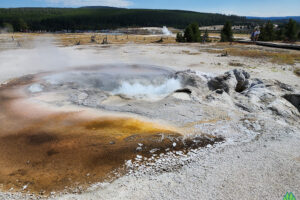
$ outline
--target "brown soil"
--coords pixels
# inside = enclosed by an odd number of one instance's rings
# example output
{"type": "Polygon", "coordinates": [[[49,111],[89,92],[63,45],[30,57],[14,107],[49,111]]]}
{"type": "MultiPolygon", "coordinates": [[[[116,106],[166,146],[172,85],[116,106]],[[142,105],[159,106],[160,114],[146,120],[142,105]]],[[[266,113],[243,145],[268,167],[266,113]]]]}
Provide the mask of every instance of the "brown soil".
{"type": "MultiPolygon", "coordinates": [[[[53,116],[20,126],[20,130],[9,132],[1,132],[0,143],[0,172],[1,170],[0,182],[5,185],[5,189],[14,188],[19,189],[28,184],[28,189],[35,192],[61,190],[68,186],[84,185],[104,180],[108,174],[122,165],[125,160],[132,159],[136,156],[137,152],[138,143],[143,143],[155,147],[160,146],[160,133],[177,136],[167,130],[156,128],[151,124],[131,119],[99,119],[92,122],[82,122],[82,120],[74,120],[69,114],[62,114],[53,116]]],[[[167,146],[168,141],[166,139],[162,142],[167,146]]]]}

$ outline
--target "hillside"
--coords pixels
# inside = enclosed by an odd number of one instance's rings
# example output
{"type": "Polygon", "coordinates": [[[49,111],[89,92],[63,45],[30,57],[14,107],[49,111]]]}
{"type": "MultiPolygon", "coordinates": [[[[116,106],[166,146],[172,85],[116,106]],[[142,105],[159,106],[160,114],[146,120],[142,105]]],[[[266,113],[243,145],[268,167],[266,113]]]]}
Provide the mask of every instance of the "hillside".
{"type": "Polygon", "coordinates": [[[246,17],[249,19],[255,19],[268,20],[282,22],[286,22],[290,19],[292,19],[298,22],[299,24],[300,22],[300,16],[286,16],[284,17],[246,17]]]}
{"type": "Polygon", "coordinates": [[[130,9],[104,7],[85,7],[81,8],[22,8],[0,9],[0,24],[8,23],[13,25],[15,31],[18,31],[26,29],[34,31],[41,30],[51,31],[64,30],[89,30],[110,29],[122,27],[154,27],[169,26],[177,28],[183,28],[192,22],[198,22],[200,26],[224,24],[226,21],[230,21],[237,25],[240,24],[249,24],[254,21],[246,18],[247,17],[230,16],[219,14],[203,13],[187,11],[171,10],[130,9]]]}

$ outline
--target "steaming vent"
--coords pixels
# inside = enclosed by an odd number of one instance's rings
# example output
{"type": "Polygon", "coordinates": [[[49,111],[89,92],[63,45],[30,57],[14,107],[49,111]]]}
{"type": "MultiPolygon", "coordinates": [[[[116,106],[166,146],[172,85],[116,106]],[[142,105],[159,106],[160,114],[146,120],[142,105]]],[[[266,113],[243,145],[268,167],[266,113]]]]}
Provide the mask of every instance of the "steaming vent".
{"type": "Polygon", "coordinates": [[[163,26],[162,31],[164,35],[168,35],[166,36],[172,35],[172,32],[165,26],[163,26]]]}
{"type": "Polygon", "coordinates": [[[163,98],[182,87],[181,81],[174,76],[175,72],[171,70],[152,66],[130,65],[111,65],[109,66],[94,67],[86,70],[82,70],[80,69],[71,71],[56,73],[42,77],[40,83],[35,83],[28,88],[30,92],[35,93],[45,91],[63,90],[66,92],[69,90],[73,90],[86,91],[102,93],[108,96],[119,95],[134,99],[153,100],[158,100],[163,98]]]}

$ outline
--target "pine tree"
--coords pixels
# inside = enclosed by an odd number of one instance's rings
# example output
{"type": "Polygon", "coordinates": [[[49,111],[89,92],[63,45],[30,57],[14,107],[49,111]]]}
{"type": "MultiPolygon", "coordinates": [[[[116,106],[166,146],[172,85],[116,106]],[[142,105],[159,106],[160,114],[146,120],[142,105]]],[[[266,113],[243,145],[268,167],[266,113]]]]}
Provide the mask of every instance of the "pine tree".
{"type": "Polygon", "coordinates": [[[26,22],[21,18],[17,19],[16,18],[13,22],[13,26],[15,31],[20,31],[20,32],[24,31],[28,29],[28,26],[26,22]]]}
{"type": "Polygon", "coordinates": [[[184,35],[185,41],[188,42],[193,42],[194,36],[193,35],[193,31],[191,25],[189,25],[185,30],[184,35]]]}
{"type": "Polygon", "coordinates": [[[199,25],[197,23],[193,23],[192,25],[191,23],[191,27],[193,34],[193,42],[201,42],[201,33],[199,29],[199,25]]]}
{"type": "Polygon", "coordinates": [[[8,23],[3,23],[3,27],[6,32],[14,32],[14,30],[13,25],[12,25],[8,23]]]}
{"type": "Polygon", "coordinates": [[[268,21],[265,28],[267,39],[269,41],[273,41],[275,38],[274,26],[273,23],[272,23],[269,21],[268,21]]]}
{"type": "Polygon", "coordinates": [[[179,42],[185,42],[185,39],[182,33],[177,33],[176,37],[176,41],[179,42]]]}
{"type": "Polygon", "coordinates": [[[26,22],[22,19],[19,19],[18,24],[21,32],[22,30],[23,32],[28,30],[28,26],[26,22]]]}
{"type": "MultiPolygon", "coordinates": [[[[199,25],[196,23],[192,23],[185,28],[184,35],[181,34],[183,33],[178,33],[176,37],[176,41],[179,42],[201,42],[203,38],[202,39],[201,32],[199,29],[199,25]]],[[[207,34],[206,36],[208,39],[208,33],[205,34],[207,34]]]]}
{"type": "Polygon", "coordinates": [[[226,22],[221,32],[221,42],[232,42],[233,40],[232,24],[230,22],[226,22]]]}
{"type": "Polygon", "coordinates": [[[287,40],[291,42],[295,42],[297,39],[297,25],[296,21],[295,21],[291,19],[290,19],[287,25],[286,26],[285,37],[286,35],[287,40]]]}
{"type": "Polygon", "coordinates": [[[266,41],[266,38],[265,40],[266,36],[265,26],[260,26],[260,34],[258,40],[261,41],[266,41]]]}
{"type": "Polygon", "coordinates": [[[260,41],[274,41],[275,39],[275,35],[273,22],[272,24],[271,21],[268,21],[265,25],[260,28],[261,30],[261,32],[259,38],[260,41]]]}
{"type": "Polygon", "coordinates": [[[279,41],[284,40],[285,36],[284,35],[284,28],[283,27],[279,27],[275,32],[275,40],[281,40],[279,41]]]}
{"type": "Polygon", "coordinates": [[[203,41],[206,42],[210,42],[209,37],[208,30],[206,29],[203,36],[203,41]]]}

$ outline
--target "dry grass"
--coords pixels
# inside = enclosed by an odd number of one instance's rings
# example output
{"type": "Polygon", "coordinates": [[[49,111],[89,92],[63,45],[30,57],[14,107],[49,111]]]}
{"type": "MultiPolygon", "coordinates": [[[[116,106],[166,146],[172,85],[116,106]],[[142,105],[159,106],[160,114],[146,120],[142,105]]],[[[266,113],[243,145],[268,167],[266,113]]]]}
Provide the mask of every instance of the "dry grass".
{"type": "Polygon", "coordinates": [[[270,60],[270,62],[278,64],[284,64],[293,65],[298,62],[300,62],[300,53],[296,52],[282,51],[284,52],[275,52],[263,50],[248,49],[236,48],[225,48],[222,50],[223,49],[213,50],[214,49],[206,50],[210,53],[222,53],[226,52],[231,56],[235,56],[251,58],[266,58],[270,60]]]}
{"type": "MultiPolygon", "coordinates": [[[[236,33],[232,35],[235,37],[233,38],[250,38],[251,35],[249,34],[242,34],[236,33]]],[[[209,36],[214,37],[220,37],[220,33],[209,33],[209,36]]]]}
{"type": "MultiPolygon", "coordinates": [[[[49,38],[54,37],[57,41],[56,45],[70,46],[77,45],[75,44],[86,45],[101,44],[106,36],[109,44],[125,44],[129,43],[144,44],[156,43],[165,44],[176,44],[175,37],[150,36],[144,35],[117,35],[119,36],[109,35],[107,36],[103,34],[86,33],[82,34],[55,34],[21,33],[13,34],[15,39],[21,42],[22,46],[25,46],[35,39],[35,38],[40,36],[49,38]],[[91,42],[92,36],[95,36],[95,41],[91,42]]],[[[216,54],[227,52],[230,56],[235,56],[253,58],[267,58],[270,62],[280,64],[285,64],[292,65],[300,61],[300,52],[290,51],[269,51],[262,49],[251,49],[246,45],[233,43],[234,45],[229,45],[229,43],[218,43],[213,47],[216,49],[212,49],[204,50],[210,53],[218,53],[216,54]]],[[[12,34],[1,34],[0,39],[11,40],[12,34]]],[[[199,53],[188,52],[183,51],[182,53],[190,55],[198,55],[199,53]]],[[[236,35],[239,36],[246,36],[244,35],[236,35]]],[[[210,36],[214,36],[211,33],[210,36]]]]}
{"type": "Polygon", "coordinates": [[[298,76],[300,77],[300,67],[298,67],[294,69],[294,73],[298,76]]]}
{"type": "Polygon", "coordinates": [[[243,67],[244,65],[245,64],[234,62],[229,62],[228,64],[229,66],[238,67],[243,67]]]}
{"type": "Polygon", "coordinates": [[[193,55],[199,55],[202,53],[198,52],[192,52],[185,50],[184,51],[183,49],[182,54],[193,55]]]}
{"type": "Polygon", "coordinates": [[[175,38],[173,37],[152,36],[136,35],[106,35],[108,36],[101,34],[59,34],[58,37],[61,42],[64,46],[67,46],[74,45],[80,42],[80,45],[85,44],[83,45],[90,44],[101,44],[106,37],[109,44],[124,44],[132,42],[132,43],[143,44],[156,43],[167,44],[172,43],[176,43],[175,38]],[[95,36],[95,40],[93,43],[90,38],[94,35],[95,36]]]}
{"type": "Polygon", "coordinates": [[[13,34],[0,34],[0,40],[11,41],[12,36],[14,37],[15,41],[19,41],[23,47],[25,43],[29,43],[35,39],[39,37],[54,38],[54,42],[59,45],[68,46],[72,46],[78,44],[82,45],[86,45],[101,44],[106,36],[109,44],[124,44],[128,43],[147,44],[153,43],[170,44],[176,43],[175,37],[168,36],[150,35],[152,36],[146,35],[110,35],[90,33],[59,34],[37,33],[15,33],[13,34]],[[95,36],[95,41],[92,42],[92,36],[95,36]]]}

